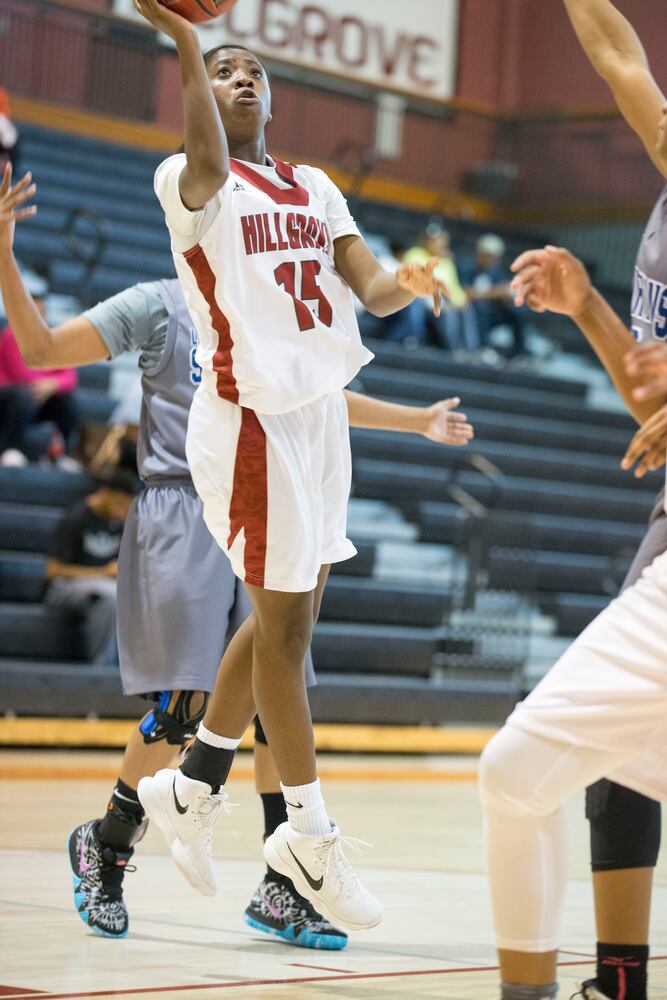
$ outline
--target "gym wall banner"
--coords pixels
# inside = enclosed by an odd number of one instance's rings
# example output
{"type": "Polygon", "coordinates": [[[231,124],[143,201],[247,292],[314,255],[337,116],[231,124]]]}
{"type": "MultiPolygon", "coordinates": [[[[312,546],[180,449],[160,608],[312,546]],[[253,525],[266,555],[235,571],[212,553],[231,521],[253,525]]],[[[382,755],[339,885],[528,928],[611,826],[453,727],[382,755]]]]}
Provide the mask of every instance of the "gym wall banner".
{"type": "MultiPolygon", "coordinates": [[[[383,89],[395,90],[442,102],[453,95],[455,82],[458,12],[458,0],[364,0],[363,4],[350,0],[240,0],[228,14],[199,27],[203,48],[209,48],[221,42],[236,42],[274,59],[361,81],[383,89]]],[[[138,17],[130,0],[114,0],[114,12],[125,17],[138,17]]],[[[160,35],[165,44],[170,44],[170,39],[160,35]]]]}

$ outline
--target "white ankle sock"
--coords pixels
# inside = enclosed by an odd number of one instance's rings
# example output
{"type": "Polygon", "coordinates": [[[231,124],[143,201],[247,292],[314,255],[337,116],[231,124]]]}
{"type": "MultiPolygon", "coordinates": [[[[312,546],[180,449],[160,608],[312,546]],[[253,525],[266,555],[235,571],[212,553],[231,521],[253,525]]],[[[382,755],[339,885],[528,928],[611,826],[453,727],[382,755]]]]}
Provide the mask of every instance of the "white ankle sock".
{"type": "Polygon", "coordinates": [[[197,731],[197,739],[206,744],[219,749],[236,750],[242,739],[234,739],[219,735],[209,730],[201,722],[197,731]]]}
{"type": "Polygon", "coordinates": [[[319,779],[314,782],[299,786],[286,786],[281,783],[281,787],[286,804],[289,822],[293,829],[303,834],[319,836],[328,836],[331,832],[331,824],[322,795],[319,779]]]}

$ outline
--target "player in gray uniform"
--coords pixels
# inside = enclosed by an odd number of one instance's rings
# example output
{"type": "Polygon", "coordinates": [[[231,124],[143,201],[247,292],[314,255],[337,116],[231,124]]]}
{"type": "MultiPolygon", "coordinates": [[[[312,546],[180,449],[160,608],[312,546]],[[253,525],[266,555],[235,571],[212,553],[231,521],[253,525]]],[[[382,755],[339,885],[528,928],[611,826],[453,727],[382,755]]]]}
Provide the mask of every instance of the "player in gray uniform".
{"type": "MultiPolygon", "coordinates": [[[[177,280],[137,284],[52,331],[39,316],[22,284],[12,251],[13,220],[21,217],[21,204],[34,193],[29,176],[12,188],[8,173],[0,189],[0,287],[16,338],[28,364],[49,367],[56,358],[66,366],[84,365],[139,349],[143,391],[138,446],[138,466],[145,487],[134,503],[126,524],[118,562],[118,638],[123,691],[156,700],[130,739],[105,817],[78,826],[70,836],[70,858],[74,875],[76,907],[82,919],[101,935],[117,937],[128,933],[128,913],[122,897],[122,876],[144,827],[144,815],[136,791],[139,779],[171,764],[176,751],[194,735],[216,677],[226,640],[250,613],[249,601],[225,554],[212,539],[203,521],[202,505],[193,488],[184,452],[189,407],[202,373],[195,359],[196,337],[177,280]]],[[[284,876],[269,870],[247,908],[244,919],[253,927],[303,947],[341,949],[348,937],[321,917],[284,876]]],[[[421,433],[440,444],[465,444],[473,434],[463,414],[451,412],[459,400],[446,400],[427,408],[396,405],[345,392],[352,425],[421,433]]],[[[286,820],[286,809],[276,770],[260,724],[255,722],[255,781],[264,806],[266,836],[286,820]]],[[[309,684],[315,682],[310,658],[307,665],[309,684]]]]}
{"type": "MultiPolygon", "coordinates": [[[[564,249],[552,247],[523,255],[514,263],[516,292],[537,311],[550,310],[566,314],[577,323],[602,362],[631,413],[640,425],[622,464],[627,470],[638,460],[637,476],[664,464],[667,409],[663,404],[667,395],[651,396],[637,387],[637,377],[643,374],[640,357],[649,345],[664,341],[667,318],[667,187],[658,198],[645,230],[636,260],[631,307],[631,331],[592,287],[583,265],[564,249]],[[637,358],[632,339],[643,342],[637,358]]],[[[660,803],[605,778],[587,789],[586,810],[591,832],[591,854],[598,940],[596,977],[581,986],[585,998],[645,1000],[647,988],[648,937],[652,883],[660,845],[661,816],[660,803]]],[[[657,150],[658,126],[665,99],[652,76],[641,44],[630,24],[608,0],[565,0],[565,5],[580,43],[599,74],[607,81],[626,120],[643,141],[648,154],[665,177],[667,172],[657,150]]],[[[656,557],[667,551],[667,522],[664,488],[657,497],[646,532],[621,590],[631,587],[656,557]]]]}

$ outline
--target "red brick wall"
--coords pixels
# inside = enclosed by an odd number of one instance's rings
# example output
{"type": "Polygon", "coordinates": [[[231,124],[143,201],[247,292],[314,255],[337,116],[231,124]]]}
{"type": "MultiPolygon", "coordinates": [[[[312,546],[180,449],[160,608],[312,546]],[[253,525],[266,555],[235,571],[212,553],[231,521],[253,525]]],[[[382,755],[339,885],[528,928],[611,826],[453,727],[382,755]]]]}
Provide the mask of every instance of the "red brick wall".
{"type": "MultiPolygon", "coordinates": [[[[494,105],[506,111],[510,110],[565,106],[574,108],[613,107],[613,102],[606,86],[595,74],[579,46],[566,14],[562,0],[461,0],[459,49],[458,96],[468,100],[494,105]]],[[[619,7],[635,26],[646,48],[653,71],[660,82],[667,90],[667,11],[663,0],[619,0],[619,7]]]]}

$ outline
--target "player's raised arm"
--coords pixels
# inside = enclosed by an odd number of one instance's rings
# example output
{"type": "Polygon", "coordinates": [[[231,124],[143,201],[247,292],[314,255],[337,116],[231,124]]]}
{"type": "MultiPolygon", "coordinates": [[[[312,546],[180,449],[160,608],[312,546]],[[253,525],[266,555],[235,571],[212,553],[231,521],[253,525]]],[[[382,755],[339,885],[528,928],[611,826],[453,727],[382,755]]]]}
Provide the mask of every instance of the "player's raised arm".
{"type": "Polygon", "coordinates": [[[345,236],[335,240],[334,252],[336,269],[352,289],[367,310],[374,315],[381,317],[390,315],[405,307],[418,296],[433,296],[433,310],[436,316],[440,314],[442,297],[448,294],[446,286],[433,275],[439,259],[434,258],[426,265],[403,265],[394,275],[384,270],[361,236],[345,236]]]}
{"type": "Polygon", "coordinates": [[[180,64],[184,115],[186,165],[179,177],[179,190],[183,204],[191,211],[202,209],[224,184],[229,174],[229,154],[226,136],[213,93],[195,29],[191,23],[155,0],[135,0],[135,7],[155,28],[170,36],[175,42],[180,64]]]}
{"type": "Polygon", "coordinates": [[[665,98],[652,75],[643,46],[631,24],[609,0],[564,0],[569,17],[582,47],[599,75],[606,81],[625,120],[641,139],[649,155],[658,169],[667,177],[667,162],[659,156],[657,149],[657,131],[665,98]]]}
{"type": "Polygon", "coordinates": [[[548,246],[543,249],[530,251],[519,256],[511,266],[515,276],[511,285],[518,306],[526,303],[537,312],[551,311],[565,315],[572,319],[583,333],[603,365],[628,409],[640,425],[662,405],[663,400],[638,400],[635,392],[640,381],[626,369],[625,358],[635,342],[631,332],[603,297],[592,285],[585,266],[566,249],[548,246]]]}
{"type": "Polygon", "coordinates": [[[8,321],[25,362],[32,368],[61,368],[74,367],[105,359],[109,356],[106,345],[93,325],[83,316],[70,320],[54,331],[46,323],[25,287],[13,251],[13,239],[15,223],[36,213],[36,206],[27,204],[37,191],[28,172],[16,185],[12,185],[11,165],[7,164],[0,189],[0,288],[8,321]]]}

